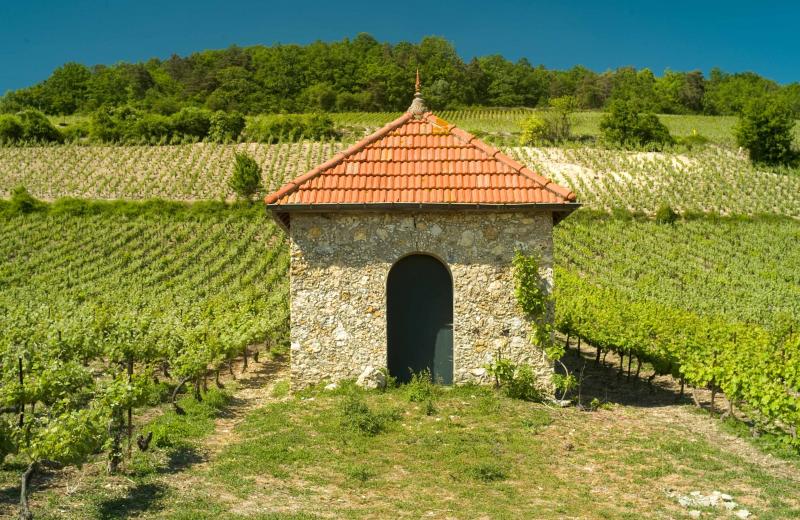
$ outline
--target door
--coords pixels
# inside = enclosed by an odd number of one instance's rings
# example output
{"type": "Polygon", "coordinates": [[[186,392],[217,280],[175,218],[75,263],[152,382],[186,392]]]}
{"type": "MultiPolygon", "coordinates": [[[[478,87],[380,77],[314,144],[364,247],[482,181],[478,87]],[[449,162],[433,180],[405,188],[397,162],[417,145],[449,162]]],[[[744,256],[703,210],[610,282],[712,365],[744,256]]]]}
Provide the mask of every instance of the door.
{"type": "Polygon", "coordinates": [[[453,295],[452,282],[448,269],[438,260],[428,255],[416,254],[402,258],[390,270],[387,282],[387,357],[389,373],[401,382],[409,382],[411,373],[429,369],[435,381],[452,385],[453,373],[453,295]]]}

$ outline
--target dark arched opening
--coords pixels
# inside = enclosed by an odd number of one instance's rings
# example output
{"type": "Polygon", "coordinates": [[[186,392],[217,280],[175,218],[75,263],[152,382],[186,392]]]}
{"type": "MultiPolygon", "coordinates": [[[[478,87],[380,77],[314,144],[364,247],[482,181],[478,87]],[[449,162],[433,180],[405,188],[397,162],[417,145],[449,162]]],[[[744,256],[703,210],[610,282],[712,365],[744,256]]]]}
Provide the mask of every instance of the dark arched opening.
{"type": "Polygon", "coordinates": [[[389,373],[401,382],[409,382],[411,373],[429,369],[435,381],[445,384],[453,384],[453,290],[451,276],[444,264],[430,255],[415,254],[400,259],[390,270],[387,281],[387,357],[389,373]]]}

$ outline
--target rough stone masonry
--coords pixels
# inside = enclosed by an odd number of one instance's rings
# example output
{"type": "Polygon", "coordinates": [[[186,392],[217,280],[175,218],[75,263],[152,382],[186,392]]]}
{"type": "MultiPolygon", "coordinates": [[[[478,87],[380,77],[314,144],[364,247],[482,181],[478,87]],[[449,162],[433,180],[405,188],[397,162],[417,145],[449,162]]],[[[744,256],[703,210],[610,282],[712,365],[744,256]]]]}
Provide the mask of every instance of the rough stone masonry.
{"type": "Polygon", "coordinates": [[[541,275],[552,287],[552,212],[547,212],[497,211],[423,212],[375,212],[293,213],[291,221],[291,263],[290,278],[292,386],[298,388],[321,382],[357,377],[368,367],[387,367],[386,284],[389,271],[393,264],[406,255],[420,253],[432,255],[444,263],[451,273],[454,293],[453,338],[454,383],[489,382],[485,367],[500,353],[505,359],[533,365],[541,381],[549,382],[553,371],[552,363],[529,340],[530,327],[515,301],[512,259],[516,250],[528,253],[537,252],[541,258],[541,275]]]}

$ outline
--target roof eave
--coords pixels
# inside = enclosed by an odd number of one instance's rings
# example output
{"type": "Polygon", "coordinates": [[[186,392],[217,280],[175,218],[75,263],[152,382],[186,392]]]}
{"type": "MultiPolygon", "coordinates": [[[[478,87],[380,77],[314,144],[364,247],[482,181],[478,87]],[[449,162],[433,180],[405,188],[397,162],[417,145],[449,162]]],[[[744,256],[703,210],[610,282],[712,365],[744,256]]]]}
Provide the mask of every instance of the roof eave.
{"type": "Polygon", "coordinates": [[[268,204],[267,208],[281,227],[288,231],[289,223],[289,214],[294,213],[365,212],[412,212],[427,211],[436,212],[459,211],[476,211],[480,212],[501,211],[505,212],[516,211],[547,212],[558,214],[558,222],[582,206],[579,202],[566,202],[564,203],[353,203],[339,204],[335,203],[321,204],[268,204]]]}

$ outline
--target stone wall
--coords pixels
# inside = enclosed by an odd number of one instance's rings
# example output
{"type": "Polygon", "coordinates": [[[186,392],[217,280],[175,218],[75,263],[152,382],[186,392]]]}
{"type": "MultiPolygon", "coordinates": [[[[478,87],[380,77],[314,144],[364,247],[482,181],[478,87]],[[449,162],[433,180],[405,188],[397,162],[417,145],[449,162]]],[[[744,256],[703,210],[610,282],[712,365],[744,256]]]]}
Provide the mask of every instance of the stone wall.
{"type": "Polygon", "coordinates": [[[536,366],[544,384],[548,384],[553,365],[528,340],[529,328],[516,305],[511,261],[515,250],[538,251],[542,259],[542,275],[552,284],[552,217],[550,213],[479,212],[429,213],[294,213],[291,218],[291,384],[297,388],[323,381],[357,377],[367,366],[386,367],[386,282],[390,268],[399,259],[411,253],[427,253],[443,261],[451,272],[454,286],[454,313],[453,334],[454,382],[488,382],[484,367],[501,350],[503,357],[536,366]]]}

